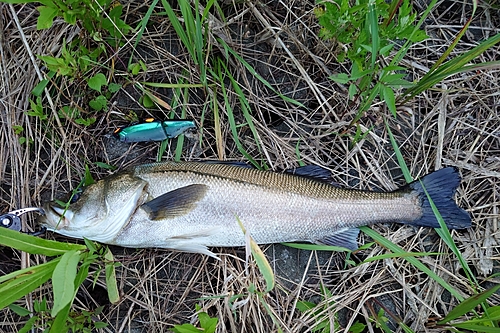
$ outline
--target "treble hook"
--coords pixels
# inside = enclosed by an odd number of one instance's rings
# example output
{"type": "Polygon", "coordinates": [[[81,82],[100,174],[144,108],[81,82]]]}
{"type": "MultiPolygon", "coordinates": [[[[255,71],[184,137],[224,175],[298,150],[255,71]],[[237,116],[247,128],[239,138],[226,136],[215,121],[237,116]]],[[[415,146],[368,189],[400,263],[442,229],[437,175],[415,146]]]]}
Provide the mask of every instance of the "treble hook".
{"type": "Polygon", "coordinates": [[[42,234],[46,231],[45,226],[38,231],[32,232],[26,232],[22,231],[22,226],[20,216],[27,213],[32,212],[36,212],[42,215],[46,214],[43,209],[36,207],[29,207],[26,208],[15,210],[2,215],[0,215],[0,226],[13,230],[28,234],[29,235],[38,236],[42,234]]]}

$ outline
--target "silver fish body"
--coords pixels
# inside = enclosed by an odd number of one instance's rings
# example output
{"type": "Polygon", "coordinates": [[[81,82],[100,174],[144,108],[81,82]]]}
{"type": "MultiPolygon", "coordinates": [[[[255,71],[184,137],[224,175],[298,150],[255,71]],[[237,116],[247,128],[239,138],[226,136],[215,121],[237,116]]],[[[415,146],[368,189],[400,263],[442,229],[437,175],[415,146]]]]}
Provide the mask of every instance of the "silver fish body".
{"type": "Polygon", "coordinates": [[[316,180],[291,174],[263,171],[226,164],[187,162],[167,162],[138,166],[128,171],[101,180],[86,188],[79,199],[65,210],[52,203],[45,204],[46,215],[41,222],[49,229],[69,237],[86,238],[104,243],[135,248],[154,247],[212,254],[206,247],[221,246],[244,246],[246,241],[238,219],[258,244],[284,242],[305,241],[342,246],[353,249],[357,248],[358,226],[391,221],[435,227],[439,225],[427,202],[421,183],[425,187],[445,219],[453,219],[449,223],[449,228],[464,228],[470,225],[470,216],[455,204],[452,198],[460,179],[456,170],[452,168],[443,169],[429,175],[397,191],[384,193],[344,189],[316,180]]]}

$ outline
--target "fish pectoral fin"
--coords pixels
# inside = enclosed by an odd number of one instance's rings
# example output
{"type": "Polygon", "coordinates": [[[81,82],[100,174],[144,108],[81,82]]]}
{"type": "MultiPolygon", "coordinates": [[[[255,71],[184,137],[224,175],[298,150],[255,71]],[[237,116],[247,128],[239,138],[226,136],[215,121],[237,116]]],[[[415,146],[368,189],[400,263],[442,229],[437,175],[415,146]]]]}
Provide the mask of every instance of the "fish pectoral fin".
{"type": "Polygon", "coordinates": [[[194,184],[176,189],[159,196],[141,206],[142,209],[149,215],[149,219],[153,220],[176,217],[184,215],[188,213],[195,207],[196,203],[204,197],[208,188],[208,185],[198,184],[194,184]]]}
{"type": "Polygon", "coordinates": [[[192,242],[181,242],[169,247],[171,249],[183,252],[194,253],[198,253],[206,255],[214,258],[218,260],[220,260],[220,258],[205,246],[198,243],[192,242]]]}
{"type": "Polygon", "coordinates": [[[349,228],[351,229],[346,229],[339,232],[335,234],[328,236],[314,242],[316,243],[333,246],[338,246],[343,247],[349,249],[353,251],[358,249],[358,245],[357,238],[359,234],[359,228],[349,228]]]}

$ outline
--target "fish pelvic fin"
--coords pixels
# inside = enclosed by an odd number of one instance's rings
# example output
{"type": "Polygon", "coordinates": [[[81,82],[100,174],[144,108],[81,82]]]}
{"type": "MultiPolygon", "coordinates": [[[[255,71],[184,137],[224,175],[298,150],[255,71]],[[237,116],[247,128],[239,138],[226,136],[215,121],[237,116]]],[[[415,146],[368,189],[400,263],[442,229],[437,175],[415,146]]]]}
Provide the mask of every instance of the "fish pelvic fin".
{"type": "Polygon", "coordinates": [[[315,241],[315,243],[346,248],[352,251],[358,249],[358,244],[357,239],[360,230],[357,228],[351,228],[345,229],[340,231],[336,233],[325,237],[319,240],[315,241]]]}
{"type": "Polygon", "coordinates": [[[403,190],[409,190],[417,194],[421,202],[422,212],[421,218],[407,223],[412,225],[437,228],[441,227],[432,209],[431,204],[425,191],[427,192],[443,219],[449,229],[463,229],[471,227],[471,218],[468,212],[459,207],[454,200],[453,197],[460,183],[461,179],[457,169],[453,167],[447,167],[431,173],[407,185],[403,190]]]}
{"type": "Polygon", "coordinates": [[[209,186],[201,184],[194,184],[176,189],[161,195],[142,205],[141,207],[149,216],[149,220],[156,220],[166,218],[171,218],[185,215],[195,207],[197,202],[201,200],[204,196],[209,186]]]}

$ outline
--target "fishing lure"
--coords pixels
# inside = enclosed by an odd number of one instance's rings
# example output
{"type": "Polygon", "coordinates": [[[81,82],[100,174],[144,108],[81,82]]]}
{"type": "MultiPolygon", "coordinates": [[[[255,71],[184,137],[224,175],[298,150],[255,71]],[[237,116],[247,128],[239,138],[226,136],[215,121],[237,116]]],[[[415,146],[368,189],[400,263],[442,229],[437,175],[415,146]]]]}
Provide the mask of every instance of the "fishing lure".
{"type": "Polygon", "coordinates": [[[26,213],[31,212],[36,212],[42,215],[45,215],[45,211],[41,208],[35,207],[27,207],[29,208],[20,209],[16,210],[0,215],[0,226],[6,228],[24,233],[35,236],[41,235],[41,234],[45,233],[46,229],[44,226],[40,231],[31,232],[26,232],[22,231],[22,226],[20,216],[26,213]]]}
{"type": "Polygon", "coordinates": [[[174,120],[160,121],[150,118],[145,120],[145,122],[131,125],[126,127],[122,127],[115,130],[114,135],[122,142],[126,142],[128,143],[133,142],[162,141],[170,138],[174,138],[182,134],[189,129],[196,127],[194,121],[190,120],[174,120]]]}

